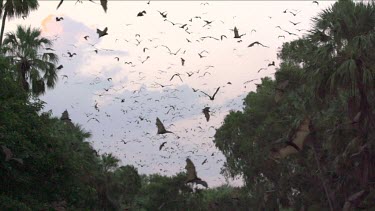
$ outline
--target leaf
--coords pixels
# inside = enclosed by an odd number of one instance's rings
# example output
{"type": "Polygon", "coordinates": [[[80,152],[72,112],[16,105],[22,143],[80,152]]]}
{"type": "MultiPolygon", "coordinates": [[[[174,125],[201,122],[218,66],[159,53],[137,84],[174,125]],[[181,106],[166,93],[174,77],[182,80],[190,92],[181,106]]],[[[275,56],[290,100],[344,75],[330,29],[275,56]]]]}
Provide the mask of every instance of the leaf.
{"type": "Polygon", "coordinates": [[[101,5],[105,12],[107,12],[107,4],[108,0],[100,0],[101,5]]]}

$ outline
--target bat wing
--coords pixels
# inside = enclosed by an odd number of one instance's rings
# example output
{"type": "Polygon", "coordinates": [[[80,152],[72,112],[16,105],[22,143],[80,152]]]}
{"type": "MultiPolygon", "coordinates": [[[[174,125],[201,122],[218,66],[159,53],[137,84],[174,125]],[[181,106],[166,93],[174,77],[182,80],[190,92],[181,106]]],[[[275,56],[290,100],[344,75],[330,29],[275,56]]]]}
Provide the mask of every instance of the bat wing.
{"type": "Polygon", "coordinates": [[[60,0],[60,1],[56,9],[60,9],[59,8],[62,4],[64,0],[60,0]]]}
{"type": "Polygon", "coordinates": [[[214,98],[218,92],[220,88],[219,86],[215,92],[212,97],[214,98]]]}
{"type": "Polygon", "coordinates": [[[156,117],[156,125],[158,129],[157,135],[158,134],[162,134],[166,133],[166,130],[164,126],[158,117],[157,119],[156,117]]]}
{"type": "Polygon", "coordinates": [[[192,161],[188,158],[186,160],[186,164],[185,168],[187,171],[187,182],[189,182],[194,181],[197,177],[197,175],[195,167],[192,161]]]}
{"type": "Polygon", "coordinates": [[[302,150],[304,143],[304,142],[309,134],[310,134],[309,126],[310,122],[310,120],[309,118],[305,118],[299,126],[297,132],[296,132],[294,137],[292,141],[294,144],[298,146],[300,150],[302,150]]]}
{"type": "Polygon", "coordinates": [[[239,37],[239,33],[237,28],[235,26],[234,29],[234,36],[235,38],[239,37]]]}
{"type": "Polygon", "coordinates": [[[272,150],[271,155],[272,157],[277,159],[282,158],[284,158],[290,155],[290,154],[294,154],[300,152],[298,151],[303,149],[304,142],[310,133],[309,126],[310,122],[309,118],[305,118],[299,126],[297,130],[294,135],[290,145],[287,146],[277,150],[272,150]],[[299,150],[295,147],[296,145],[299,149],[299,150]]]}
{"type": "Polygon", "coordinates": [[[107,6],[108,0],[100,0],[101,5],[104,11],[107,12],[107,6]]]}

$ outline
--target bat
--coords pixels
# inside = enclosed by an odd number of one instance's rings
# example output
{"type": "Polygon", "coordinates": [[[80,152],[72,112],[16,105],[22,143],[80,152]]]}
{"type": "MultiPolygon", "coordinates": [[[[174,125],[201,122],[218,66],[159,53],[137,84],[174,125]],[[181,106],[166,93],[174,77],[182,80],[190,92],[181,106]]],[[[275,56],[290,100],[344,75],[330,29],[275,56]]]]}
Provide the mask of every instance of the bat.
{"type": "Polygon", "coordinates": [[[284,158],[292,154],[293,154],[297,153],[303,149],[303,146],[305,141],[307,137],[310,133],[309,124],[310,124],[310,120],[307,116],[300,124],[297,130],[294,134],[291,141],[286,142],[288,146],[278,149],[272,149],[271,152],[271,157],[272,157],[276,159],[284,158]]]}
{"type": "Polygon", "coordinates": [[[186,160],[186,164],[185,168],[187,171],[187,178],[186,183],[193,183],[200,184],[205,187],[208,188],[208,186],[207,182],[204,181],[197,177],[197,175],[195,167],[192,161],[188,158],[186,160]]]}
{"type": "Polygon", "coordinates": [[[209,112],[210,107],[205,107],[202,111],[205,116],[205,117],[207,121],[208,122],[210,118],[210,113],[209,115],[210,110],[209,112]]]}

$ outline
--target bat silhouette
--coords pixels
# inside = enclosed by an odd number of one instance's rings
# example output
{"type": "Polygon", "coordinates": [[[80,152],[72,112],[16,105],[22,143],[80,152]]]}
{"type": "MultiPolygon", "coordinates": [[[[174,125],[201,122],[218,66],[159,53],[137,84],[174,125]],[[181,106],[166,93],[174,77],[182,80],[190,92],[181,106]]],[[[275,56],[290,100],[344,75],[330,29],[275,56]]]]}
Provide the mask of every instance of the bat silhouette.
{"type": "Polygon", "coordinates": [[[295,26],[299,24],[300,23],[302,22],[295,22],[297,23],[290,21],[289,22],[291,23],[295,26]]]}
{"type": "Polygon", "coordinates": [[[177,54],[181,49],[182,48],[178,49],[174,54],[170,49],[170,48],[164,45],[160,45],[163,47],[168,48],[166,49],[170,52],[168,53],[172,55],[177,55],[177,54]]]}
{"type": "Polygon", "coordinates": [[[269,66],[267,67],[271,66],[275,66],[275,62],[273,61],[267,65],[269,66]]]}
{"type": "Polygon", "coordinates": [[[73,57],[73,56],[78,54],[74,53],[68,52],[66,53],[70,56],[68,57],[73,57]]]}
{"type": "Polygon", "coordinates": [[[185,63],[185,59],[181,58],[181,63],[183,67],[185,63]]]}
{"type": "Polygon", "coordinates": [[[205,165],[203,164],[207,163],[207,157],[202,163],[201,165],[205,165]]]}
{"type": "Polygon", "coordinates": [[[55,18],[57,22],[65,19],[62,17],[57,17],[55,18]]]}
{"type": "Polygon", "coordinates": [[[99,38],[109,34],[106,32],[108,31],[108,27],[105,27],[104,30],[97,29],[97,31],[96,31],[99,37],[99,38]]]}
{"type": "Polygon", "coordinates": [[[297,34],[284,30],[282,31],[284,31],[290,35],[292,35],[299,36],[297,34]]]}
{"type": "Polygon", "coordinates": [[[294,13],[290,11],[288,12],[290,13],[294,16],[296,16],[299,12],[294,13]]]}
{"type": "Polygon", "coordinates": [[[172,76],[170,80],[170,81],[176,76],[178,76],[180,79],[182,83],[183,81],[179,73],[177,73],[173,75],[172,76]]]}
{"type": "Polygon", "coordinates": [[[159,147],[159,151],[164,147],[167,142],[163,142],[159,147]]]}
{"type": "Polygon", "coordinates": [[[209,111],[210,107],[205,107],[202,111],[205,116],[207,122],[208,122],[210,118],[210,113],[209,115],[210,109],[209,111]]]}
{"type": "Polygon", "coordinates": [[[238,31],[237,27],[234,27],[233,32],[234,30],[234,38],[238,38],[238,39],[245,35],[247,34],[245,34],[239,35],[239,31],[238,31]]]}
{"type": "Polygon", "coordinates": [[[187,171],[187,179],[185,183],[194,183],[199,184],[207,188],[208,188],[208,186],[207,182],[204,181],[198,177],[197,176],[196,170],[194,165],[192,161],[188,158],[186,160],[186,164],[185,168],[187,171]]]}
{"type": "Polygon", "coordinates": [[[137,16],[138,17],[144,16],[146,13],[146,11],[142,11],[138,13],[137,16]]]}
{"type": "Polygon", "coordinates": [[[213,95],[211,96],[206,93],[202,91],[201,92],[207,96],[209,97],[209,99],[213,101],[220,88],[221,87],[218,87],[213,95]]]}
{"type": "Polygon", "coordinates": [[[55,69],[59,70],[63,68],[63,65],[60,65],[55,69]]]}
{"type": "Polygon", "coordinates": [[[298,128],[294,134],[292,138],[292,140],[286,142],[287,146],[279,149],[274,149],[274,147],[271,151],[271,157],[275,158],[276,159],[284,158],[292,154],[293,154],[297,153],[303,149],[303,146],[306,139],[310,133],[309,125],[310,123],[310,119],[306,117],[300,124],[298,128]]]}
{"type": "Polygon", "coordinates": [[[270,48],[269,47],[264,45],[261,43],[257,41],[256,41],[252,43],[247,47],[253,47],[255,44],[260,45],[264,47],[270,48]]]}
{"type": "Polygon", "coordinates": [[[83,37],[85,38],[84,39],[86,40],[90,37],[87,35],[83,37]]]}
{"type": "Polygon", "coordinates": [[[258,73],[262,70],[266,70],[268,68],[260,68],[258,71],[258,73]]]}
{"type": "Polygon", "coordinates": [[[167,12],[166,11],[162,12],[158,11],[160,15],[164,18],[167,18],[167,12]]]}
{"type": "Polygon", "coordinates": [[[212,23],[214,21],[210,21],[204,20],[205,24],[206,23],[203,27],[204,27],[212,23]]]}
{"type": "Polygon", "coordinates": [[[317,3],[315,4],[319,5],[319,2],[318,1],[314,1],[311,3],[317,3]]]}

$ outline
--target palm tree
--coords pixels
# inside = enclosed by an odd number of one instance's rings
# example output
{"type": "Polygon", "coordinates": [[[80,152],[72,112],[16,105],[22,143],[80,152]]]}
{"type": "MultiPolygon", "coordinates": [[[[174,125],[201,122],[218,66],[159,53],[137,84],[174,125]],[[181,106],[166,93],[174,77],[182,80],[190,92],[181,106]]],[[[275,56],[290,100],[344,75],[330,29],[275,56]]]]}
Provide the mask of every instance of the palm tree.
{"type": "Polygon", "coordinates": [[[36,0],[5,0],[4,4],[4,0],[0,0],[0,14],[2,14],[2,25],[0,35],[0,48],[2,45],[3,37],[4,33],[6,18],[10,19],[16,17],[24,17],[29,15],[30,11],[36,10],[39,6],[38,1],[36,0]]]}
{"type": "Polygon", "coordinates": [[[359,125],[361,125],[361,135],[365,137],[371,126],[375,126],[371,105],[368,98],[369,91],[374,89],[375,71],[371,67],[375,58],[373,51],[375,44],[375,2],[362,3],[356,3],[350,0],[340,0],[331,7],[325,10],[317,17],[313,19],[315,23],[314,29],[308,37],[318,48],[312,52],[316,59],[314,64],[310,64],[310,70],[315,77],[317,84],[317,88],[321,90],[330,90],[337,94],[341,90],[349,90],[358,105],[360,114],[359,125]]]}
{"type": "Polygon", "coordinates": [[[49,52],[40,53],[41,49],[52,46],[52,41],[44,37],[40,37],[41,33],[39,29],[28,27],[17,26],[16,33],[11,32],[6,34],[4,41],[4,49],[5,54],[12,62],[15,67],[15,76],[25,90],[27,91],[31,90],[33,94],[39,95],[45,93],[46,87],[51,88],[55,86],[57,79],[57,72],[56,65],[58,61],[58,58],[56,54],[49,52]],[[31,83],[31,88],[29,83],[29,82],[31,83]]]}

